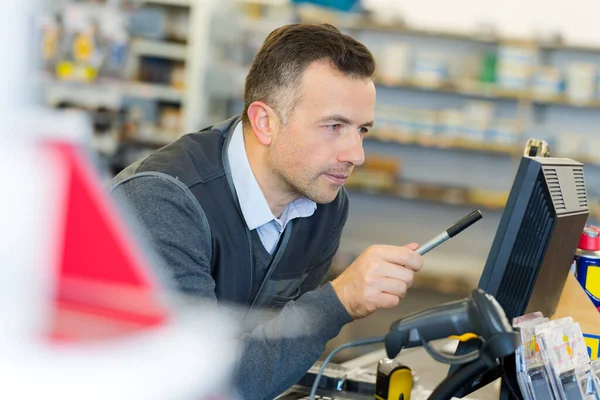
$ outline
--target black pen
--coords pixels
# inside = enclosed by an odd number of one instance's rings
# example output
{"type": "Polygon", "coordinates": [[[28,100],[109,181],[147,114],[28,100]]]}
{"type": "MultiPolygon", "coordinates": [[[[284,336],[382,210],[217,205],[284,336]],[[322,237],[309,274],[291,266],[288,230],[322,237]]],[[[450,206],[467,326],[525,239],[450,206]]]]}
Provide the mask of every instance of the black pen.
{"type": "Polygon", "coordinates": [[[428,241],[419,247],[416,252],[423,255],[430,251],[449,239],[453,237],[474,223],[482,218],[481,210],[476,210],[471,213],[457,222],[449,228],[428,241]]]}

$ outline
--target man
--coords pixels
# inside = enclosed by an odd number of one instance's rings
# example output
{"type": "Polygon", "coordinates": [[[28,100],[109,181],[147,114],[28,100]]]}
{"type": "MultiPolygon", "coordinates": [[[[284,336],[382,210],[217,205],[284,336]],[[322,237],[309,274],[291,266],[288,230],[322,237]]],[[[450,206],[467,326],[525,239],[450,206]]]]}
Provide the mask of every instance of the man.
{"type": "Polygon", "coordinates": [[[332,282],[319,287],[332,263],[348,213],[348,200],[343,186],[353,169],[364,162],[363,139],[373,125],[375,100],[374,59],[365,46],[331,26],[295,24],[277,29],[268,36],[256,57],[246,79],[243,114],[201,132],[185,136],[125,170],[115,180],[114,193],[126,198],[156,246],[181,292],[215,301],[224,306],[239,305],[256,310],[279,310],[276,316],[255,326],[242,335],[244,349],[236,373],[237,389],[247,399],[271,399],[296,382],[305,373],[324,350],[326,342],[337,335],[344,324],[368,315],[377,309],[395,307],[405,295],[422,263],[421,257],[414,251],[418,246],[371,246],[353,264],[332,282]]]}

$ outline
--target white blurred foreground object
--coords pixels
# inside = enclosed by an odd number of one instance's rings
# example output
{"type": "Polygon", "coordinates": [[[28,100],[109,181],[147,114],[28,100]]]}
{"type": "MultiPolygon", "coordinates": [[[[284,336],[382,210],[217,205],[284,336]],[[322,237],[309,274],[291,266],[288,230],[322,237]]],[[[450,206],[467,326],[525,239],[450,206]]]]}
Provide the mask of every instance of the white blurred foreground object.
{"type": "Polygon", "coordinates": [[[34,43],[27,34],[34,2],[8,1],[0,4],[0,45],[17,51],[0,66],[0,82],[5,89],[0,96],[0,170],[4,174],[0,202],[0,347],[0,398],[39,399],[225,399],[230,395],[232,373],[238,349],[234,324],[209,306],[176,306],[150,266],[145,252],[128,232],[83,150],[90,139],[90,125],[78,114],[38,110],[31,102],[34,82],[27,87],[28,51],[34,43]]]}
{"type": "MultiPolygon", "coordinates": [[[[141,251],[127,233],[79,147],[72,141],[58,141],[56,132],[43,140],[5,141],[0,148],[0,168],[5,174],[0,202],[0,218],[3,228],[0,235],[0,317],[4,328],[0,332],[0,373],[3,377],[0,387],[0,398],[17,398],[158,399],[199,399],[226,394],[230,389],[231,374],[238,348],[232,333],[237,329],[213,309],[196,307],[185,310],[171,306],[160,282],[152,273],[141,251]]],[[[48,126],[64,126],[64,119],[76,114],[64,116],[48,126]]]]}

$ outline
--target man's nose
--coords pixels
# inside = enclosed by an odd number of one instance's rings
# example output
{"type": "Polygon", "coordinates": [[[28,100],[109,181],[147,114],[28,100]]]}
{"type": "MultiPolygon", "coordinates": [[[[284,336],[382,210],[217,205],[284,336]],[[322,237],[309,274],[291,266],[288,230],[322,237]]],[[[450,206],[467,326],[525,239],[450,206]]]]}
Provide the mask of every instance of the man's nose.
{"type": "Polygon", "coordinates": [[[351,135],[345,140],[344,147],[338,158],[339,162],[347,162],[351,163],[355,166],[359,166],[363,164],[365,159],[362,136],[358,132],[351,135]]]}

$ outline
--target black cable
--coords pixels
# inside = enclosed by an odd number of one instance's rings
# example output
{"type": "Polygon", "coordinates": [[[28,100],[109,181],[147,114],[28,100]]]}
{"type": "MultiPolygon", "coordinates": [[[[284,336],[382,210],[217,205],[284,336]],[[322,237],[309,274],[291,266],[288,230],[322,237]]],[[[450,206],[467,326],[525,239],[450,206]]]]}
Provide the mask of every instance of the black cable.
{"type": "Polygon", "coordinates": [[[437,386],[428,399],[429,400],[447,400],[452,398],[457,391],[474,381],[474,379],[489,369],[489,367],[485,359],[482,357],[469,364],[464,365],[452,374],[448,376],[437,386]]]}
{"type": "Polygon", "coordinates": [[[324,372],[326,365],[330,362],[334,355],[343,350],[347,348],[379,343],[385,341],[385,336],[380,336],[369,338],[356,340],[342,345],[333,350],[326,358],[323,363],[317,376],[316,377],[311,390],[310,396],[310,400],[314,400],[315,396],[318,386],[320,380],[324,372]]]}
{"type": "Polygon", "coordinates": [[[511,394],[516,400],[520,400],[521,398],[516,392],[513,387],[509,379],[505,369],[504,364],[505,359],[501,357],[500,362],[500,368],[503,380],[506,384],[511,394]]]}

